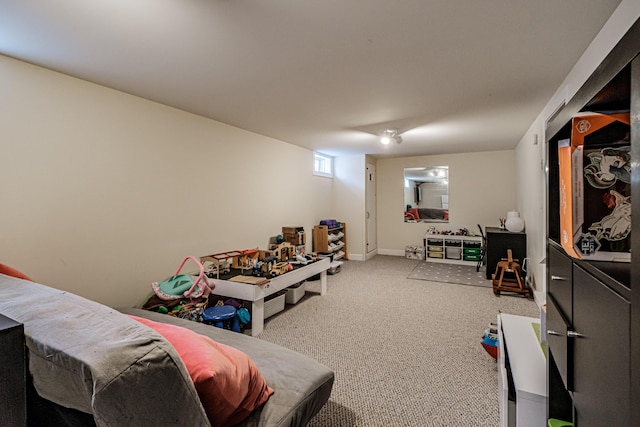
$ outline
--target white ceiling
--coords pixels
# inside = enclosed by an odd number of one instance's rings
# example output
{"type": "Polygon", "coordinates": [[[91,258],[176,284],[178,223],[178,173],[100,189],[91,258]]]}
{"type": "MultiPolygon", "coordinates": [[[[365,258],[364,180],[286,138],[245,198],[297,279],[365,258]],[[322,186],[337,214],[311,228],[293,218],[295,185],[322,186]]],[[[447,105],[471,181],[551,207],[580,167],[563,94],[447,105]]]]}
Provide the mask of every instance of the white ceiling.
{"type": "Polygon", "coordinates": [[[334,155],[365,153],[380,156],[401,156],[509,149],[515,146],[621,0],[159,0],[0,0],[0,53],[287,142],[334,155]],[[403,132],[403,144],[382,146],[375,135],[390,126],[403,132]]]}

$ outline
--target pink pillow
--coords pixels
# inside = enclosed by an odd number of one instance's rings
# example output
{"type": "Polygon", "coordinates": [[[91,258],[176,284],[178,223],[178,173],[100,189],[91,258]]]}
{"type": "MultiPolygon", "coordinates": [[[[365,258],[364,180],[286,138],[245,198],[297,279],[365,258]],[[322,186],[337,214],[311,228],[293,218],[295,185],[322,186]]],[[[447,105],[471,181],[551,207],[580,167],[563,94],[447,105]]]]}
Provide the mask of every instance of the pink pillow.
{"type": "Polygon", "coordinates": [[[32,279],[27,276],[23,273],[9,266],[4,264],[0,264],[0,273],[3,274],[22,279],[32,281],[32,279]]]}
{"type": "Polygon", "coordinates": [[[131,318],[152,328],[170,342],[177,351],[189,373],[212,426],[223,426],[234,425],[245,419],[248,415],[267,401],[273,390],[267,386],[266,381],[253,362],[246,354],[232,347],[218,343],[209,338],[182,327],[161,323],[130,315],[131,318]]]}

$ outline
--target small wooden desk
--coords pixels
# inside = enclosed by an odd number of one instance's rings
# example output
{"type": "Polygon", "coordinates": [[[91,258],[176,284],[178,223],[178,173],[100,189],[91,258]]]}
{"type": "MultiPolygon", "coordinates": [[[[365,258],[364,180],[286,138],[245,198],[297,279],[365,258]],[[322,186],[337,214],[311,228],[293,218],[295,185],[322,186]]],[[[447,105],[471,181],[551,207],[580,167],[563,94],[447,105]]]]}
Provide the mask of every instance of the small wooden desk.
{"type": "Polygon", "coordinates": [[[325,258],[320,260],[273,278],[267,283],[263,285],[256,285],[217,279],[213,279],[215,286],[212,294],[233,298],[251,301],[252,305],[251,328],[251,335],[255,336],[261,333],[264,327],[264,298],[320,273],[320,295],[325,295],[327,291],[327,270],[330,266],[330,258],[325,258]]]}
{"type": "Polygon", "coordinates": [[[507,249],[512,249],[513,259],[517,259],[522,267],[526,256],[526,233],[522,232],[512,232],[496,227],[485,227],[486,241],[486,277],[489,281],[495,272],[497,264],[501,259],[507,257],[507,249]]]}

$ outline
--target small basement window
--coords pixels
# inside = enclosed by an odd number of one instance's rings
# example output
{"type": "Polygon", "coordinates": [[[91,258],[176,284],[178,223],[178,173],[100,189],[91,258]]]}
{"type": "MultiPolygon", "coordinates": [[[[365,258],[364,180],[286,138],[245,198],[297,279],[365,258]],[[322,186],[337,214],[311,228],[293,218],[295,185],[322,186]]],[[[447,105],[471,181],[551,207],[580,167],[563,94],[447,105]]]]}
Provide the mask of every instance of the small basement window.
{"type": "Polygon", "coordinates": [[[328,156],[322,155],[314,152],[314,174],[320,176],[328,177],[333,178],[333,158],[328,156]]]}

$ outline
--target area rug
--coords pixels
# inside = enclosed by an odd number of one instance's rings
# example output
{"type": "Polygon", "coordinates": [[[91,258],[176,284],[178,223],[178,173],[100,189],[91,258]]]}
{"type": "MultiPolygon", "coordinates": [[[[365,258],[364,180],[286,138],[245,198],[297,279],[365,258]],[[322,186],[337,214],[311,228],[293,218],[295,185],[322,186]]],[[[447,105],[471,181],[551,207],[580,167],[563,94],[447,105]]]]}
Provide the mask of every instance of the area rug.
{"type": "Polygon", "coordinates": [[[408,277],[410,279],[450,283],[455,284],[484,287],[492,287],[492,281],[486,279],[486,275],[483,266],[478,273],[475,265],[471,266],[458,264],[443,263],[422,261],[415,267],[408,277]]]}

